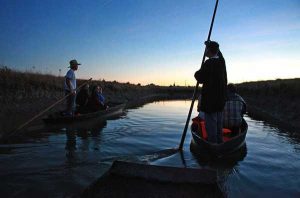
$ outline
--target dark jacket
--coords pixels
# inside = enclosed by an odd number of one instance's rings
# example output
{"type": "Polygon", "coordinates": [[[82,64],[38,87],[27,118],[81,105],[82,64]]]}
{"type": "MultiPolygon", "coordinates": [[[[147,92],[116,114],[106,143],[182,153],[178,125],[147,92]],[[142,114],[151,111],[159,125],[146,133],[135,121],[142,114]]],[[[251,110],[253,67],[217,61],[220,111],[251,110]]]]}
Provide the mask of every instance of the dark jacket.
{"type": "Polygon", "coordinates": [[[81,89],[77,95],[76,98],[76,104],[80,106],[86,106],[88,102],[89,96],[89,91],[86,89],[81,89]]]}
{"type": "MultiPolygon", "coordinates": [[[[101,100],[100,102],[99,94],[95,93],[97,92],[93,92],[91,96],[88,101],[88,106],[91,111],[97,111],[101,110],[106,109],[106,105],[101,100]]],[[[100,94],[103,98],[103,99],[105,98],[101,95],[103,94],[100,94]]]]}
{"type": "Polygon", "coordinates": [[[200,70],[197,71],[194,76],[198,82],[203,84],[201,94],[202,94],[200,110],[204,112],[210,113],[215,112],[219,112],[223,111],[225,105],[226,97],[227,79],[227,75],[225,61],[223,57],[221,52],[218,53],[219,58],[211,58],[205,61],[200,70]]]}

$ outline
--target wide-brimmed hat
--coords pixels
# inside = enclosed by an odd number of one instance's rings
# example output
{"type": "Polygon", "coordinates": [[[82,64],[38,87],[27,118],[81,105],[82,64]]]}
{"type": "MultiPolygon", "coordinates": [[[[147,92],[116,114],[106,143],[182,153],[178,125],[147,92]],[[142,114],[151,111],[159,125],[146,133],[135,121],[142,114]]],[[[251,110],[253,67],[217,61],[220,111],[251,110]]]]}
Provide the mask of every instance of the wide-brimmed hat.
{"type": "Polygon", "coordinates": [[[72,59],[74,60],[70,60],[69,64],[71,65],[69,67],[76,65],[82,65],[76,61],[78,60],[72,59]]]}

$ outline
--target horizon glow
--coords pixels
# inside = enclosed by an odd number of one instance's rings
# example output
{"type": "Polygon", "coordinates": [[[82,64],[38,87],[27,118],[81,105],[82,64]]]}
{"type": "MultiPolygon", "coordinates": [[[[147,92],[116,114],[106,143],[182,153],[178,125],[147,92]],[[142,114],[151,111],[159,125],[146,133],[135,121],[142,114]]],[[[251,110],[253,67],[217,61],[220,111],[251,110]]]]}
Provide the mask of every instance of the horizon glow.
{"type": "MultiPolygon", "coordinates": [[[[144,85],[152,83],[167,86],[172,84],[194,86],[196,82],[193,76],[200,66],[204,50],[204,42],[207,36],[215,1],[205,0],[190,0],[186,1],[174,0],[149,1],[145,0],[128,0],[76,1],[54,0],[34,1],[2,0],[0,10],[0,22],[1,26],[0,43],[0,65],[4,65],[17,70],[38,72],[56,75],[66,75],[69,60],[76,59],[82,64],[76,74],[77,78],[84,78],[103,79],[110,81],[137,83],[144,85]]],[[[234,83],[249,81],[283,79],[300,77],[300,0],[272,1],[246,0],[242,3],[237,0],[220,0],[211,39],[219,42],[221,50],[226,60],[228,81],[234,83]]]]}

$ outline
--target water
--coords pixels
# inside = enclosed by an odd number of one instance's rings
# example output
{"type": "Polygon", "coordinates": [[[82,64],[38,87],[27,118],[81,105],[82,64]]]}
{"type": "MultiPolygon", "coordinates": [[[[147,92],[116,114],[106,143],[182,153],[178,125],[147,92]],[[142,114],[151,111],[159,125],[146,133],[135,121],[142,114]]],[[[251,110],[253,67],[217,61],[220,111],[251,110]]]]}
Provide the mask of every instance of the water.
{"type": "MultiPolygon", "coordinates": [[[[105,123],[99,123],[77,127],[69,127],[62,129],[44,129],[40,136],[29,143],[10,145],[0,145],[0,197],[37,197],[46,195],[50,197],[62,197],[77,194],[103,174],[110,166],[114,159],[152,160],[143,156],[162,150],[178,147],[189,107],[191,101],[168,101],[151,103],[137,109],[130,109],[118,119],[109,120],[105,123]]],[[[246,116],[249,127],[246,139],[246,146],[232,158],[216,160],[209,160],[194,156],[189,150],[189,144],[191,140],[191,135],[188,131],[185,142],[183,155],[176,154],[168,157],[151,161],[152,164],[183,167],[204,168],[212,168],[218,171],[220,186],[229,197],[264,197],[268,196],[285,197],[300,197],[300,170],[300,147],[299,140],[290,138],[285,131],[280,130],[261,121],[254,120],[246,116]]]]}

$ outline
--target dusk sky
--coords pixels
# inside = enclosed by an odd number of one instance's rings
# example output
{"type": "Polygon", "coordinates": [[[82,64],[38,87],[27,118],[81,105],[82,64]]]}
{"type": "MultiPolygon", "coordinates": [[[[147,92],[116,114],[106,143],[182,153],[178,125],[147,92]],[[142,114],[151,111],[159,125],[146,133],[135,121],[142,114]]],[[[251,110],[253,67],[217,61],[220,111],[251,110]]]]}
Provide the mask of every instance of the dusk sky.
{"type": "MultiPolygon", "coordinates": [[[[69,60],[76,59],[82,64],[76,74],[78,78],[89,78],[146,84],[152,83],[160,85],[169,85],[175,83],[179,85],[195,85],[194,72],[200,68],[202,57],[214,6],[215,0],[100,0],[96,1],[60,0],[0,0],[0,24],[1,28],[0,39],[0,65],[5,65],[21,71],[34,71],[58,75],[61,68],[61,75],[66,75],[69,60]]],[[[300,0],[220,0],[211,39],[218,41],[226,61],[229,82],[235,83],[249,81],[300,77],[300,0]]]]}

